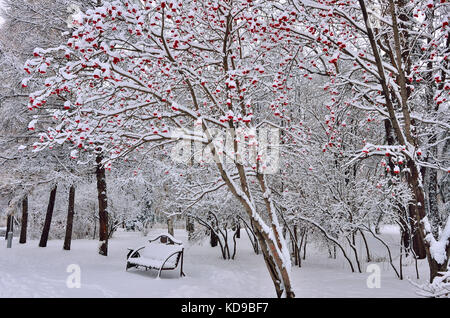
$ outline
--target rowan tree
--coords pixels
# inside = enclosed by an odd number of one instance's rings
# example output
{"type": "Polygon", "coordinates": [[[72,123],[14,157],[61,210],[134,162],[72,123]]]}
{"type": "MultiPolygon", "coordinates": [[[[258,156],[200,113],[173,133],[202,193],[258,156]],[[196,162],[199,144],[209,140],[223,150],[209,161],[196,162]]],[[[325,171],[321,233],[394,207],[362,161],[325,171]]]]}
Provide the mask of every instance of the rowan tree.
{"type": "MultiPolygon", "coordinates": [[[[298,38],[298,46],[303,52],[297,57],[298,66],[305,70],[305,77],[315,73],[329,78],[329,83],[323,88],[330,93],[328,131],[330,140],[338,140],[342,129],[336,115],[348,108],[357,108],[366,113],[368,122],[375,117],[383,117],[386,137],[384,144],[369,140],[361,147],[354,149],[354,161],[373,156],[384,157],[389,163],[386,168],[402,176],[414,195],[407,209],[414,231],[414,250],[420,258],[428,257],[431,281],[439,272],[447,269],[450,250],[448,230],[450,221],[445,212],[440,213],[436,195],[438,183],[444,184],[449,172],[448,143],[448,97],[450,86],[448,79],[448,55],[449,39],[448,14],[449,4],[445,1],[339,1],[290,1],[287,11],[292,10],[299,17],[294,25],[281,24],[280,28],[288,29],[298,38]],[[448,220],[430,224],[431,216],[434,220],[442,218],[448,220]],[[440,227],[443,231],[438,240],[434,237],[440,227]],[[430,178],[424,179],[424,172],[429,170],[430,178]],[[425,188],[428,188],[428,201],[425,197],[425,188]]],[[[325,147],[341,145],[333,141],[325,147]]]]}
{"type": "Polygon", "coordinates": [[[223,153],[214,141],[213,129],[223,132],[233,129],[238,132],[232,140],[232,150],[227,152],[229,157],[239,156],[238,143],[256,146],[251,128],[256,129],[257,125],[278,127],[278,122],[291,98],[290,88],[284,84],[293,56],[289,53],[280,61],[280,55],[289,51],[290,38],[284,37],[270,21],[289,19],[269,1],[193,1],[189,3],[178,1],[111,1],[96,9],[87,11],[69,40],[58,47],[34,50],[35,58],[26,62],[25,69],[34,79],[44,83],[41,89],[30,95],[29,111],[45,108],[54,118],[55,122],[35,145],[37,151],[59,143],[68,142],[72,144],[71,157],[76,158],[85,152],[101,155],[107,168],[112,160],[125,157],[133,151],[149,144],[160,146],[172,140],[175,129],[183,129],[180,138],[212,146],[211,155],[214,161],[216,176],[241,203],[253,225],[278,296],[293,297],[290,279],[290,259],[274,208],[266,170],[270,168],[270,162],[262,162],[262,155],[248,163],[238,159],[227,163],[221,157],[223,153]],[[54,108],[46,106],[52,97],[61,100],[63,106],[54,108]],[[257,208],[255,197],[264,202],[263,211],[257,208]],[[253,112],[256,107],[270,112],[253,112]],[[200,136],[195,127],[200,128],[200,136]]]}

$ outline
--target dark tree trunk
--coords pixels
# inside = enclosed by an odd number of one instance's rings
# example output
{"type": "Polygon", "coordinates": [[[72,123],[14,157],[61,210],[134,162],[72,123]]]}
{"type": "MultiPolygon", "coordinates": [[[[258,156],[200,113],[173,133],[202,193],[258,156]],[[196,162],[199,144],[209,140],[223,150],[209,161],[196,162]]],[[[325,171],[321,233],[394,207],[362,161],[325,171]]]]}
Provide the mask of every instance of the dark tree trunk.
{"type": "Polygon", "coordinates": [[[99,254],[102,255],[107,256],[108,252],[108,223],[107,200],[106,175],[104,166],[101,163],[103,159],[102,156],[97,156],[96,161],[97,165],[96,170],[97,185],[99,208],[99,239],[100,243],[99,250],[99,254]]]}
{"type": "Polygon", "coordinates": [[[216,247],[218,244],[218,238],[216,234],[211,229],[210,234],[210,243],[211,247],[216,247]]]}
{"type": "Polygon", "coordinates": [[[194,224],[194,219],[188,216],[186,218],[186,229],[188,233],[188,240],[191,240],[195,229],[194,224]]]}
{"type": "Polygon", "coordinates": [[[71,246],[72,235],[73,223],[74,214],[75,192],[75,187],[76,186],[72,185],[69,190],[68,210],[67,219],[66,230],[64,244],[63,249],[66,250],[70,250],[71,246]]]}
{"type": "Polygon", "coordinates": [[[411,248],[411,242],[413,238],[412,239],[411,231],[413,224],[414,223],[410,221],[408,225],[408,217],[409,219],[408,213],[405,208],[405,207],[399,204],[397,204],[396,209],[399,216],[399,222],[401,226],[400,228],[401,234],[402,239],[401,242],[402,245],[405,250],[406,255],[407,255],[411,248]]]}
{"type": "MultiPolygon", "coordinates": [[[[416,220],[412,219],[414,217],[413,212],[414,214],[415,207],[411,205],[409,208],[410,213],[411,217],[412,239],[412,248],[414,252],[418,259],[425,259],[426,257],[426,249],[425,244],[419,233],[419,231],[416,220]]],[[[405,236],[403,236],[403,239],[405,239],[405,236]]],[[[405,242],[402,243],[405,245],[405,242]]]]}
{"type": "Polygon", "coordinates": [[[237,223],[236,232],[236,238],[240,239],[241,235],[240,236],[241,228],[240,222],[237,223]]]}
{"type": "Polygon", "coordinates": [[[305,233],[304,241],[303,250],[303,260],[307,259],[306,258],[306,254],[307,238],[307,233],[305,233]]]}
{"type": "Polygon", "coordinates": [[[53,189],[51,191],[48,206],[44,225],[41,237],[39,244],[39,247],[46,247],[47,245],[48,238],[53,214],[55,202],[57,188],[56,184],[53,189]]]}
{"type": "Polygon", "coordinates": [[[367,262],[371,262],[371,259],[370,252],[367,240],[362,230],[361,229],[359,230],[361,235],[363,239],[364,244],[366,251],[366,258],[367,256],[366,260],[367,262]]]}
{"type": "Polygon", "coordinates": [[[28,212],[28,197],[29,196],[25,195],[22,201],[22,211],[21,230],[19,242],[20,244],[24,244],[26,243],[27,235],[28,212]]]}
{"type": "Polygon", "coordinates": [[[168,229],[168,233],[172,236],[174,236],[174,222],[173,217],[169,217],[167,220],[168,229]]]}
{"type": "Polygon", "coordinates": [[[383,216],[383,212],[380,212],[380,213],[377,219],[375,226],[375,230],[376,234],[380,234],[380,226],[383,216]]]}
{"type": "Polygon", "coordinates": [[[14,227],[13,221],[13,217],[12,215],[8,215],[7,220],[7,228],[5,236],[5,240],[7,240],[8,236],[9,231],[10,232],[13,232],[13,225],[14,227]]]}
{"type": "Polygon", "coordinates": [[[298,240],[298,230],[297,225],[294,225],[293,228],[293,235],[294,235],[292,244],[293,246],[294,264],[297,266],[301,267],[301,259],[299,251],[298,240]]]}
{"type": "Polygon", "coordinates": [[[407,164],[410,171],[407,175],[407,180],[414,194],[415,202],[410,203],[408,207],[411,222],[412,242],[412,247],[416,255],[420,259],[425,259],[427,256],[427,248],[425,245],[425,240],[421,231],[419,223],[425,216],[425,200],[424,196],[423,189],[419,182],[419,172],[418,168],[412,160],[409,160],[407,164]]]}

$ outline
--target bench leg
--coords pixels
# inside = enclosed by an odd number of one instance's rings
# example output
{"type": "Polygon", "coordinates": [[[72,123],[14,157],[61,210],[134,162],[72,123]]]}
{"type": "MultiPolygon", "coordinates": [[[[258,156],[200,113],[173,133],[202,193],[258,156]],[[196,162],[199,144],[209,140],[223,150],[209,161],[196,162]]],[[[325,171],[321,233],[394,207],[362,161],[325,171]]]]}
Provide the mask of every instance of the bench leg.
{"type": "Polygon", "coordinates": [[[160,279],[161,278],[161,274],[163,266],[162,268],[162,265],[158,272],[158,274],[156,278],[156,279],[160,279]]]}
{"type": "Polygon", "coordinates": [[[181,254],[181,258],[180,271],[180,277],[186,276],[185,275],[183,271],[184,255],[184,250],[181,254]]]}
{"type": "Polygon", "coordinates": [[[180,277],[186,276],[185,275],[183,271],[183,264],[181,261],[180,268],[180,277]]]}

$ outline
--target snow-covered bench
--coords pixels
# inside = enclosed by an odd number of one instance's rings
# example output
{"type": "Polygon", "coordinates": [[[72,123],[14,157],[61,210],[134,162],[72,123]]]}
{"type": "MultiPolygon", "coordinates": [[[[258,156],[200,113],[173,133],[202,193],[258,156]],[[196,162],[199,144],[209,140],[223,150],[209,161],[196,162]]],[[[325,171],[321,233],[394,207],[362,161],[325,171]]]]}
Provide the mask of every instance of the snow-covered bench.
{"type": "Polygon", "coordinates": [[[185,276],[183,269],[183,259],[184,249],[181,241],[176,240],[174,237],[168,234],[162,234],[150,240],[146,246],[143,246],[136,249],[128,249],[126,270],[133,267],[139,268],[140,267],[147,269],[157,269],[159,278],[163,270],[175,270],[180,265],[180,276],[185,276]]]}

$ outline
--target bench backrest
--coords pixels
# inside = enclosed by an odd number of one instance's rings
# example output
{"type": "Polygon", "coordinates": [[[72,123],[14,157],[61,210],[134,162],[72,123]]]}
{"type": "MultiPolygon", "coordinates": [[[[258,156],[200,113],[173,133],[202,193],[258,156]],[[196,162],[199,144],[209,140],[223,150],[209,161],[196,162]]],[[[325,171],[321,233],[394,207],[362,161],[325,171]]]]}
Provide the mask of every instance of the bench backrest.
{"type": "MultiPolygon", "coordinates": [[[[181,252],[183,248],[183,246],[179,245],[168,245],[155,242],[149,244],[142,250],[140,252],[141,257],[148,258],[156,260],[160,260],[162,261],[166,259],[167,257],[173,253],[177,252],[181,252]]],[[[175,257],[173,257],[173,260],[175,260],[175,257]]]]}
{"type": "Polygon", "coordinates": [[[172,236],[169,234],[161,234],[156,237],[152,239],[149,240],[150,243],[155,242],[159,242],[165,244],[172,245],[174,244],[178,245],[182,245],[182,242],[176,239],[172,236]]]}

